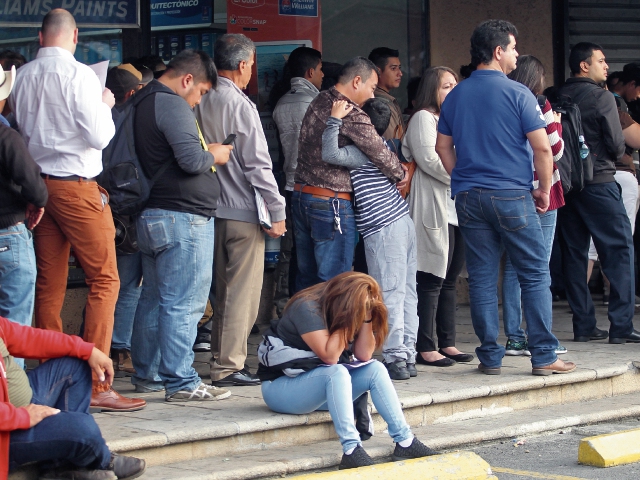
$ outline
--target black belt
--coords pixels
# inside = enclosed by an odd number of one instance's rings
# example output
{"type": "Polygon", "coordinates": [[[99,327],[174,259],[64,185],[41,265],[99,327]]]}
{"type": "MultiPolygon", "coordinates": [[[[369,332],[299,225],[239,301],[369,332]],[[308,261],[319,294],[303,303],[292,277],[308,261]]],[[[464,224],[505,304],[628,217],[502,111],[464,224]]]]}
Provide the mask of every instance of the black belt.
{"type": "Polygon", "coordinates": [[[88,178],[75,175],[65,176],[58,176],[41,173],[41,178],[50,180],[69,181],[79,181],[94,182],[96,177],[88,178]]]}

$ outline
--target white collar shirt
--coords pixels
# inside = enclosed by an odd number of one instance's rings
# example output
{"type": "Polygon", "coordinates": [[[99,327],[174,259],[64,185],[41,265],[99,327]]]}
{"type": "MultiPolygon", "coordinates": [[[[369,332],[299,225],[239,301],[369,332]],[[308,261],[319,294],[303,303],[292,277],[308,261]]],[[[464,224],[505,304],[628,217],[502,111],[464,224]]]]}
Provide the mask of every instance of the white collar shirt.
{"type": "Polygon", "coordinates": [[[17,71],[16,83],[9,100],[18,124],[32,156],[44,174],[59,176],[77,175],[88,178],[96,177],[102,170],[101,150],[107,146],[115,131],[110,108],[103,102],[100,82],[94,71],[87,66],[77,61],[69,51],[58,47],[40,48],[35,60],[26,64],[17,71]]]}

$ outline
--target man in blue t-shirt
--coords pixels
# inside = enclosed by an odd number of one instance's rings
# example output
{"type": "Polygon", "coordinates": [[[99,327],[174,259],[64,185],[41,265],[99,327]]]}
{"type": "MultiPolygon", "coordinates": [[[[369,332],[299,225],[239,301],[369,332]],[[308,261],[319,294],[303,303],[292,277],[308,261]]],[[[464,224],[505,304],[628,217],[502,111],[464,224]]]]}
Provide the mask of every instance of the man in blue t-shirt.
{"type": "Polygon", "coordinates": [[[526,87],[505,77],[515,68],[518,54],[515,48],[517,31],[514,25],[502,20],[487,20],[474,29],[471,39],[472,63],[477,65],[477,70],[448,95],[441,109],[436,150],[451,178],[452,195],[456,196],[456,207],[460,229],[465,240],[472,320],[475,331],[481,342],[476,352],[480,361],[479,370],[486,374],[499,374],[505,349],[497,343],[499,328],[497,285],[500,258],[505,247],[511,259],[522,288],[522,300],[527,320],[533,375],[573,372],[576,364],[558,359],[555,352],[557,340],[550,330],[552,317],[549,271],[541,227],[537,212],[543,213],[548,209],[552,169],[552,152],[545,130],[545,121],[535,98],[526,87]],[[532,190],[534,164],[539,177],[539,188],[532,190]]]}

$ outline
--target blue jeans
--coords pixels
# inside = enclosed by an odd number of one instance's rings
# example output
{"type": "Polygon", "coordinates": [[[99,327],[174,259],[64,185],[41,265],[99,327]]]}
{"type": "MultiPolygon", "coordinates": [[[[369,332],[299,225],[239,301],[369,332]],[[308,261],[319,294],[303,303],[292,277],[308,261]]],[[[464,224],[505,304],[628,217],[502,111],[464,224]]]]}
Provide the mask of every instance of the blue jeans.
{"type": "Polygon", "coordinates": [[[142,278],[142,252],[138,252],[128,255],[121,255],[117,256],[117,267],[120,280],[120,287],[117,302],[115,308],[113,333],[111,347],[113,349],[126,350],[131,351],[131,339],[136,311],[141,293],[142,289],[140,285],[142,278]]]}
{"type": "Polygon", "coordinates": [[[404,361],[415,364],[418,324],[416,282],[417,263],[416,258],[416,236],[413,222],[408,214],[364,239],[365,250],[369,274],[378,282],[383,292],[383,299],[388,311],[389,332],[382,348],[382,354],[385,362],[404,361]]]}
{"type": "Polygon", "coordinates": [[[292,196],[292,207],[298,266],[298,273],[296,283],[296,292],[300,290],[330,279],[341,273],[351,270],[356,242],[356,229],[354,213],[352,202],[341,199],[333,199],[327,200],[308,194],[295,191],[292,196]],[[335,227],[333,205],[336,201],[341,221],[342,235],[335,227]]]}
{"type": "Polygon", "coordinates": [[[621,187],[615,182],[598,184],[587,185],[582,191],[568,194],[565,198],[566,204],[559,212],[560,243],[561,247],[565,288],[570,306],[573,312],[573,330],[575,336],[589,336],[596,326],[595,310],[586,280],[590,234],[597,250],[603,272],[610,281],[610,292],[608,314],[610,324],[609,337],[625,337],[633,331],[633,323],[635,299],[634,258],[634,248],[630,222],[622,200],[621,187]]]}
{"type": "Polygon", "coordinates": [[[136,372],[131,382],[152,389],[159,389],[164,385],[168,396],[180,390],[192,390],[200,384],[201,380],[192,365],[194,359],[193,346],[196,337],[197,325],[204,312],[211,282],[214,242],[214,222],[212,218],[186,213],[157,209],[148,209],[143,211],[137,221],[138,244],[142,253],[143,285],[135,318],[132,339],[132,361],[136,372]]]}
{"type": "Polygon", "coordinates": [[[330,414],[344,451],[354,448],[362,443],[354,422],[353,401],[365,392],[370,391],[372,400],[377,410],[387,423],[389,435],[397,442],[412,438],[412,432],[405,420],[398,398],[385,366],[377,360],[369,364],[350,371],[342,365],[334,365],[316,368],[292,378],[283,376],[273,381],[262,382],[262,394],[265,402],[270,409],[279,413],[294,414],[306,414],[318,410],[328,410],[330,414]]]}
{"type": "Polygon", "coordinates": [[[482,344],[475,350],[482,365],[492,368],[500,366],[506,349],[497,343],[499,332],[497,285],[500,258],[505,248],[512,260],[522,291],[522,300],[527,318],[529,337],[529,348],[533,367],[545,366],[555,362],[557,358],[555,352],[558,342],[551,332],[552,310],[548,263],[540,219],[529,190],[494,190],[473,189],[456,194],[456,207],[460,229],[465,240],[467,268],[469,273],[469,290],[472,321],[475,332],[482,344]]]}
{"type": "MultiPolygon", "coordinates": [[[[0,316],[4,317],[21,325],[31,326],[34,304],[36,273],[36,264],[32,234],[23,223],[4,229],[0,229],[0,316]]],[[[24,367],[24,359],[15,359],[20,366],[24,367]]]]}
{"type": "Polygon", "coordinates": [[[29,429],[12,431],[10,437],[9,464],[11,470],[31,462],[48,462],[53,466],[59,463],[68,463],[80,468],[99,469],[106,469],[110,461],[111,454],[93,417],[89,412],[92,384],[91,370],[86,362],[76,358],[65,357],[49,360],[27,373],[33,395],[31,403],[53,407],[62,410],[58,414],[48,417],[29,429]]]}
{"type": "MultiPolygon", "coordinates": [[[[505,334],[509,340],[520,342],[525,341],[525,332],[521,327],[522,318],[521,299],[521,291],[516,272],[511,263],[509,256],[507,254],[504,270],[502,288],[503,312],[503,321],[505,334]]],[[[545,244],[546,258],[547,262],[549,262],[554,239],[557,215],[557,210],[551,210],[539,216],[545,244]]]]}

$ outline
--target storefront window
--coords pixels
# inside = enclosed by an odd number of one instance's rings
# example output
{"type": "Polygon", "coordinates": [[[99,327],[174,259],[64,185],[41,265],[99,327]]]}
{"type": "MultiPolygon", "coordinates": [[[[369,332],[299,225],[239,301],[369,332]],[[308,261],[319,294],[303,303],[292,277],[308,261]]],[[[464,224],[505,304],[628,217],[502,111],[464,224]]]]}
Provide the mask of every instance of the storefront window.
{"type": "Polygon", "coordinates": [[[423,0],[322,0],[322,45],[323,61],[342,63],[355,56],[367,56],[374,47],[386,47],[399,50],[403,74],[402,82],[399,88],[391,92],[399,101],[402,108],[406,107],[406,86],[411,77],[420,76],[425,65],[423,37],[423,0]]]}

